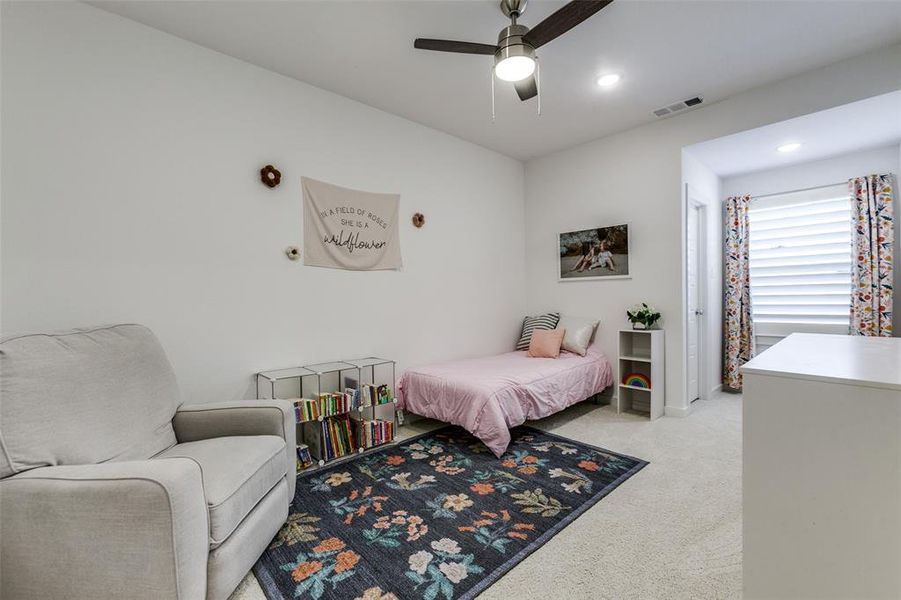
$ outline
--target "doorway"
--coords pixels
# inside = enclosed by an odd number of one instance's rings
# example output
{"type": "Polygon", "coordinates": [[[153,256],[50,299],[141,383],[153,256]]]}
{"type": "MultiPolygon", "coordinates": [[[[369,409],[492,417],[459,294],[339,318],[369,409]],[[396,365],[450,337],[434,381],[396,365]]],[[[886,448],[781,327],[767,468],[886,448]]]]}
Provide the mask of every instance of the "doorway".
{"type": "Polygon", "coordinates": [[[688,195],[686,224],[686,387],[688,404],[705,397],[706,332],[706,316],[705,312],[706,288],[707,247],[706,238],[706,203],[693,196],[689,188],[688,195]]]}

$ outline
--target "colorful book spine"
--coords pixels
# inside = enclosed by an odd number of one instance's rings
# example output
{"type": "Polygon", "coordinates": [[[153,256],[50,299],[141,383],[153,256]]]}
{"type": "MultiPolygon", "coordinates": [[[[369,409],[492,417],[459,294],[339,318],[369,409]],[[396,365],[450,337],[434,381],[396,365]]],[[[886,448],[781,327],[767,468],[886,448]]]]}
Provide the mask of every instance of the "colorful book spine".
{"type": "Polygon", "coordinates": [[[358,446],[354,438],[350,417],[344,414],[343,418],[331,419],[324,420],[321,424],[322,447],[325,460],[330,460],[351,454],[357,451],[358,446]]]}
{"type": "Polygon", "coordinates": [[[294,405],[295,415],[297,422],[301,422],[314,421],[318,419],[320,413],[319,408],[319,402],[316,400],[300,398],[294,401],[294,405]]]}
{"type": "Polygon", "coordinates": [[[394,423],[390,421],[380,420],[374,420],[370,421],[361,421],[362,435],[362,442],[365,448],[369,448],[393,441],[394,437],[394,423]]]}
{"type": "Polygon", "coordinates": [[[344,393],[349,410],[354,411],[359,408],[359,391],[351,388],[347,388],[344,393]]]}
{"type": "Polygon", "coordinates": [[[379,405],[393,402],[394,398],[389,387],[385,384],[376,386],[369,384],[364,384],[362,392],[363,401],[361,406],[366,406],[379,405]]]}
{"type": "Polygon", "coordinates": [[[331,460],[336,457],[334,450],[333,439],[330,424],[330,420],[326,420],[321,423],[322,437],[321,441],[323,456],[326,461],[331,460]]]}
{"type": "Polygon", "coordinates": [[[350,418],[347,416],[340,421],[341,439],[347,453],[353,453],[357,451],[357,445],[354,438],[353,431],[350,418]]]}
{"type": "Polygon", "coordinates": [[[337,451],[337,444],[336,440],[332,421],[328,420],[326,424],[329,431],[329,449],[331,458],[336,458],[340,456],[337,451]]]}
{"type": "Polygon", "coordinates": [[[343,392],[324,393],[320,394],[318,399],[319,413],[324,417],[339,415],[359,408],[359,391],[348,388],[343,392]]]}

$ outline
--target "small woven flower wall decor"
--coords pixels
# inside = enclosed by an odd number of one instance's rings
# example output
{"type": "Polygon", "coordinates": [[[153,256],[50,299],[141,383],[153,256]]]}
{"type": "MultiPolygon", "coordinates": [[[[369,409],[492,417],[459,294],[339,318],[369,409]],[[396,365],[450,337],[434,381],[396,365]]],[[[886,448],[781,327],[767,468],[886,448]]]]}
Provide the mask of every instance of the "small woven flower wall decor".
{"type": "Polygon", "coordinates": [[[271,165],[266,165],[260,170],[261,181],[270,188],[273,188],[280,184],[281,172],[271,165]]]}

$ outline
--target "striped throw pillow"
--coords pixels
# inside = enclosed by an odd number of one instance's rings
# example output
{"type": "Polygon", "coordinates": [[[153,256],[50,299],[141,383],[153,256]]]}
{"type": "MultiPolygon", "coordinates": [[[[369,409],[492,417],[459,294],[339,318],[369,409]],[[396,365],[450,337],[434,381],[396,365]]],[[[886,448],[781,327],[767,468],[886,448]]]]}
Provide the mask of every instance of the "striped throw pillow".
{"type": "Polygon", "coordinates": [[[554,313],[549,313],[533,316],[528,316],[524,318],[522,326],[520,339],[516,345],[516,350],[528,350],[530,344],[533,330],[552,330],[556,328],[560,318],[560,313],[554,313]]]}

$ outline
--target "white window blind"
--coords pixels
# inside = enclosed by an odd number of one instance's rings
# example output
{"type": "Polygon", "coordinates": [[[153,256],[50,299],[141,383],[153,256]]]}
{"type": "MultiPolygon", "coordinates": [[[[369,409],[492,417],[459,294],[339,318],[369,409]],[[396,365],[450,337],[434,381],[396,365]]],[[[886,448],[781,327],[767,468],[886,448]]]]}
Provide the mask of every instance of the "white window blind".
{"type": "Polygon", "coordinates": [[[851,236],[851,204],[846,185],[842,184],[811,190],[775,195],[753,200],[749,209],[750,273],[753,318],[758,336],[758,345],[766,347],[786,334],[796,331],[834,333],[847,333],[849,324],[852,255],[851,236]]]}

